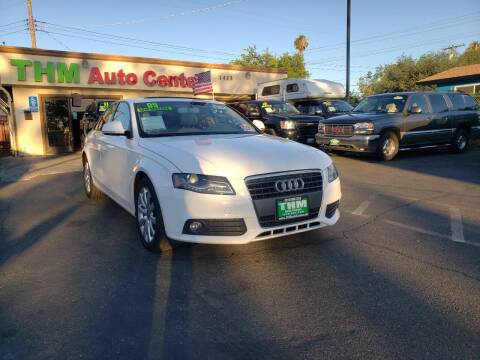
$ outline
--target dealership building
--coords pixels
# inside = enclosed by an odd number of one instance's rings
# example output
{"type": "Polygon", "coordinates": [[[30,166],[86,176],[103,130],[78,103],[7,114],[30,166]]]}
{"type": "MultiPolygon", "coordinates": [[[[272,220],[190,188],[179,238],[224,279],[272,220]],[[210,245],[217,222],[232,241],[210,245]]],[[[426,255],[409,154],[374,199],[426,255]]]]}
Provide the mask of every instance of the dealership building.
{"type": "MultiPolygon", "coordinates": [[[[220,101],[232,101],[254,98],[258,83],[287,78],[286,71],[279,69],[255,68],[232,65],[170,60],[151,58],[47,50],[5,46],[0,46],[0,97],[6,111],[10,135],[11,150],[20,154],[43,155],[79,150],[80,144],[80,122],[91,103],[101,104],[124,98],[157,96],[180,97],[193,97],[192,90],[195,74],[210,70],[215,98],[220,101]]],[[[196,96],[198,98],[213,98],[210,94],[196,96]]]]}

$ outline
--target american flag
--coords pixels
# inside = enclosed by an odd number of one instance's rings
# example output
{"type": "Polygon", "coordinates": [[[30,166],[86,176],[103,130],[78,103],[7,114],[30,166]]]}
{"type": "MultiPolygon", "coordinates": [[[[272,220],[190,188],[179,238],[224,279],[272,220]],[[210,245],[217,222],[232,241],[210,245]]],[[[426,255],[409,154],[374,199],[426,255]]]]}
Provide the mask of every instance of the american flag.
{"type": "Polygon", "coordinates": [[[211,71],[209,70],[195,75],[195,82],[193,88],[193,94],[195,95],[205,93],[209,93],[213,92],[213,89],[211,79],[211,71]]]}

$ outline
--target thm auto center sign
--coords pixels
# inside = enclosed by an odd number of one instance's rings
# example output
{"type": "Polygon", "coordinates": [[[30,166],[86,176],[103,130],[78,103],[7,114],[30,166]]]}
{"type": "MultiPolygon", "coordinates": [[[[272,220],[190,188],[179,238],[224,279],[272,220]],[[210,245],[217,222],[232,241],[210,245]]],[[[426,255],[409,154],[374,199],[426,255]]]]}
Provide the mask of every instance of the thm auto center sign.
{"type": "Polygon", "coordinates": [[[83,64],[73,62],[69,63],[62,61],[45,61],[25,59],[10,59],[10,65],[16,69],[16,79],[19,83],[33,80],[33,82],[51,85],[72,84],[87,84],[92,86],[113,87],[136,87],[137,84],[142,87],[153,88],[151,87],[189,88],[193,88],[194,80],[194,75],[186,75],[183,71],[177,75],[167,74],[147,66],[144,70],[136,71],[125,70],[120,63],[117,68],[112,70],[111,66],[106,70],[99,66],[88,66],[87,70],[83,64]]]}

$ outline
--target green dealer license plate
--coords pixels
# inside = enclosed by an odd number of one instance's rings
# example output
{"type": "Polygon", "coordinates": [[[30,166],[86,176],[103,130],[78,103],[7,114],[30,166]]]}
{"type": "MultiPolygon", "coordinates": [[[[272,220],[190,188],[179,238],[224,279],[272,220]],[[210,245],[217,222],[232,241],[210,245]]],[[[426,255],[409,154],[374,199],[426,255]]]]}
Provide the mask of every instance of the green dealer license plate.
{"type": "Polygon", "coordinates": [[[277,220],[283,220],[307,216],[309,213],[309,201],[308,197],[304,196],[296,197],[276,200],[276,216],[277,220]]]}
{"type": "Polygon", "coordinates": [[[340,141],[337,139],[330,139],[329,141],[329,145],[335,146],[340,144],[340,141]]]}

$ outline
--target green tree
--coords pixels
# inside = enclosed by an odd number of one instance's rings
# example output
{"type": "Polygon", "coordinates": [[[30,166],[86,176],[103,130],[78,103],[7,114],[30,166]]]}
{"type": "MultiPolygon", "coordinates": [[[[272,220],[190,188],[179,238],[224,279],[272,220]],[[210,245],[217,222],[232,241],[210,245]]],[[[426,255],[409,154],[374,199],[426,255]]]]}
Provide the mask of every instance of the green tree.
{"type": "MultiPolygon", "coordinates": [[[[298,42],[299,49],[297,52],[293,53],[286,52],[280,55],[276,55],[270,52],[268,48],[260,52],[255,45],[247,47],[239,57],[231,62],[232,64],[257,67],[278,68],[286,69],[288,73],[288,77],[292,77],[305,78],[309,75],[306,69],[303,53],[299,50],[304,49],[308,46],[308,42],[305,36],[304,42],[298,42]]],[[[298,37],[296,41],[302,36],[302,35],[298,37]]]]}
{"type": "Polygon", "coordinates": [[[480,46],[479,42],[475,41],[477,42],[472,42],[462,54],[457,58],[456,62],[456,66],[459,66],[475,64],[480,64],[480,46]]]}
{"type": "Polygon", "coordinates": [[[294,42],[294,46],[296,49],[298,53],[303,54],[305,50],[308,46],[309,45],[307,37],[304,35],[299,35],[295,40],[294,42]]]}

